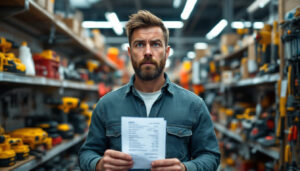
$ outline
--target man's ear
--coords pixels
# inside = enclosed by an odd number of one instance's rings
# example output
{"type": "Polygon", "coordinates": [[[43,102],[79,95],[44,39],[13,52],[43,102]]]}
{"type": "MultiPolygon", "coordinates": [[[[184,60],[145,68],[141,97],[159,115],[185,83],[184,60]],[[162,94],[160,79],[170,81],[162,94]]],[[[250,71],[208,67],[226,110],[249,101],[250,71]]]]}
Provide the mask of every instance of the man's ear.
{"type": "Polygon", "coordinates": [[[131,50],[130,46],[128,46],[127,51],[129,57],[131,58],[131,50]]]}
{"type": "Polygon", "coordinates": [[[168,58],[170,53],[170,48],[171,50],[170,46],[167,46],[166,49],[166,58],[168,58]]]}

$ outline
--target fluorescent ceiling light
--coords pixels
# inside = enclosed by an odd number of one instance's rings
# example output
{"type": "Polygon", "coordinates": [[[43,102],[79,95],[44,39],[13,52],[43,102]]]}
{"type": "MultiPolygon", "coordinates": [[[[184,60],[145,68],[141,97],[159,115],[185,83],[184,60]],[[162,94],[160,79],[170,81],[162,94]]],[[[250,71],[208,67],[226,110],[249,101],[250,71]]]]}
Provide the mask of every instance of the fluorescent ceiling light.
{"type": "Polygon", "coordinates": [[[194,49],[207,49],[208,45],[208,44],[203,42],[199,42],[194,44],[194,49]]]}
{"type": "Polygon", "coordinates": [[[88,8],[95,3],[101,0],[70,0],[69,2],[71,7],[78,8],[88,8]]]}
{"type": "Polygon", "coordinates": [[[127,51],[129,46],[129,43],[124,43],[121,45],[121,49],[124,51],[127,51]]]}
{"type": "Polygon", "coordinates": [[[206,34],[206,38],[210,40],[214,38],[220,34],[227,25],[228,24],[227,20],[223,19],[210,31],[210,32],[206,34]]]}
{"type": "Polygon", "coordinates": [[[262,22],[254,22],[253,28],[256,29],[262,29],[264,27],[264,23],[262,22]]]}
{"type": "Polygon", "coordinates": [[[165,66],[165,68],[169,68],[171,64],[171,60],[168,58],[167,58],[165,66]]]}
{"type": "Polygon", "coordinates": [[[187,0],[184,8],[181,14],[181,19],[183,20],[187,20],[189,17],[197,1],[198,0],[187,0]]]}
{"type": "Polygon", "coordinates": [[[165,27],[170,28],[182,28],[183,26],[184,25],[182,21],[165,21],[163,22],[165,26],[165,27]]]}
{"type": "Polygon", "coordinates": [[[190,51],[187,53],[187,57],[190,59],[194,59],[196,56],[196,55],[194,51],[190,51]]]}
{"type": "Polygon", "coordinates": [[[114,32],[118,35],[122,35],[123,33],[123,27],[118,18],[115,12],[106,12],[105,15],[106,19],[112,24],[114,32]]]}
{"type": "MultiPolygon", "coordinates": [[[[83,27],[86,28],[100,28],[104,29],[113,28],[113,24],[111,22],[103,21],[83,21],[82,24],[83,27]]],[[[183,23],[182,21],[165,21],[163,22],[166,27],[170,29],[177,29],[182,28],[184,24],[183,23]]],[[[120,22],[122,27],[126,27],[125,26],[127,22],[126,21],[122,21],[120,22]]]]}
{"type": "Polygon", "coordinates": [[[259,8],[263,8],[271,1],[269,0],[258,0],[254,1],[247,9],[248,14],[249,13],[253,13],[255,11],[259,8]]]}
{"type": "Polygon", "coordinates": [[[169,57],[173,55],[174,53],[174,49],[172,48],[170,48],[169,57]]]}
{"type": "Polygon", "coordinates": [[[173,6],[174,8],[178,8],[180,6],[181,0],[173,0],[173,6]]]}
{"type": "MultiPolygon", "coordinates": [[[[249,21],[243,21],[245,22],[239,21],[235,21],[231,23],[231,27],[235,29],[246,28],[250,28],[251,26],[251,22],[249,21]]],[[[254,22],[253,27],[255,29],[259,29],[263,28],[264,24],[263,22],[254,22]]]]}
{"type": "Polygon", "coordinates": [[[82,27],[87,28],[112,28],[113,26],[111,22],[103,21],[83,21],[82,23],[82,27]]]}

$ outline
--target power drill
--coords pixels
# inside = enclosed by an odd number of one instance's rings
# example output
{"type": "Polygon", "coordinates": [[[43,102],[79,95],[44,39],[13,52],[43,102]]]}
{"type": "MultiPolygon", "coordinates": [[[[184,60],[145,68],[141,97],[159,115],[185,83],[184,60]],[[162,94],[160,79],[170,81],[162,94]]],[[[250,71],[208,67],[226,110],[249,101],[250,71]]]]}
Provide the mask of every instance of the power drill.
{"type": "Polygon", "coordinates": [[[260,70],[259,68],[260,73],[262,73],[266,72],[271,61],[271,36],[272,26],[268,24],[265,24],[263,28],[257,33],[256,40],[258,47],[260,53],[258,53],[260,57],[259,61],[258,61],[260,65],[260,70]]]}
{"type": "Polygon", "coordinates": [[[0,71],[14,72],[17,73],[25,73],[26,67],[21,61],[18,57],[17,59],[13,53],[7,53],[7,51],[11,49],[13,46],[13,44],[5,39],[6,38],[0,37],[0,50],[1,48],[0,57],[0,71]]]}

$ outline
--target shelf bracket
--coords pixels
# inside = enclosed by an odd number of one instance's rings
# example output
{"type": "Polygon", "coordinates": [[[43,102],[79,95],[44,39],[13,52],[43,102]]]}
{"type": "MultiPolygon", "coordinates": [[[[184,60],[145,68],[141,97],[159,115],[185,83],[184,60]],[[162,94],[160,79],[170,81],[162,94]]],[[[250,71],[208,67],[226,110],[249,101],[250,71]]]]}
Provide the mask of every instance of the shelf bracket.
{"type": "Polygon", "coordinates": [[[54,24],[52,24],[51,27],[49,36],[47,44],[48,43],[50,45],[52,45],[54,43],[56,31],[56,28],[54,24]]]}

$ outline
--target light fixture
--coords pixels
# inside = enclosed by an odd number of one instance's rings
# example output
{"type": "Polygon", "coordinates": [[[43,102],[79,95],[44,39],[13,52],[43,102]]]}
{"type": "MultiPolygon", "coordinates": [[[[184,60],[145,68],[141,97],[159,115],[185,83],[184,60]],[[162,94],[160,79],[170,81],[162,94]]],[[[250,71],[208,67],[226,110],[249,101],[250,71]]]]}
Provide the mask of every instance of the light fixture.
{"type": "Polygon", "coordinates": [[[264,23],[262,22],[254,22],[253,27],[255,29],[262,29],[264,27],[264,23]]]}
{"type": "Polygon", "coordinates": [[[198,0],[187,0],[184,8],[181,14],[181,19],[183,20],[187,20],[189,17],[197,1],[198,0]]]}
{"type": "Polygon", "coordinates": [[[113,26],[111,22],[103,21],[83,21],[82,23],[82,27],[87,28],[112,28],[113,26]]]}
{"type": "Polygon", "coordinates": [[[259,8],[263,8],[271,1],[269,0],[258,0],[254,1],[247,9],[248,14],[249,13],[253,13],[255,11],[259,8]]]}
{"type": "Polygon", "coordinates": [[[115,33],[118,35],[122,35],[123,33],[123,27],[118,18],[115,12],[106,12],[105,15],[106,18],[111,24],[115,33]]]}
{"type": "Polygon", "coordinates": [[[168,58],[167,58],[165,66],[165,68],[169,68],[171,64],[171,60],[168,58]]]}
{"type": "MultiPolygon", "coordinates": [[[[231,27],[234,29],[249,28],[252,26],[250,21],[242,21],[244,22],[240,21],[235,21],[231,23],[231,27]]],[[[259,29],[263,28],[264,24],[263,22],[254,22],[253,24],[253,28],[255,29],[259,29]]]]}
{"type": "Polygon", "coordinates": [[[207,49],[208,45],[207,43],[202,42],[198,42],[194,44],[194,49],[207,49]]]}
{"type": "Polygon", "coordinates": [[[180,6],[181,0],[173,0],[173,6],[174,8],[178,8],[180,6]]]}
{"type": "Polygon", "coordinates": [[[194,59],[196,56],[196,55],[194,51],[190,51],[187,53],[187,57],[190,59],[194,59]]]}
{"type": "Polygon", "coordinates": [[[172,48],[170,48],[169,57],[173,55],[174,53],[174,49],[172,48]]]}
{"type": "Polygon", "coordinates": [[[218,22],[218,23],[210,32],[206,34],[206,38],[209,40],[213,39],[214,38],[220,34],[227,25],[228,24],[227,20],[223,19],[222,20],[218,22]]]}
{"type": "Polygon", "coordinates": [[[124,43],[121,45],[121,49],[124,51],[127,51],[129,46],[129,43],[124,43]]]}
{"type": "MultiPolygon", "coordinates": [[[[86,28],[97,28],[108,29],[113,28],[114,24],[110,22],[104,21],[83,21],[82,24],[83,27],[86,28]]],[[[184,24],[183,23],[182,21],[165,21],[163,22],[166,27],[170,29],[178,29],[182,28],[184,24]]],[[[126,27],[125,26],[127,22],[126,21],[122,21],[120,22],[122,27],[126,27]]]]}
{"type": "Polygon", "coordinates": [[[163,22],[165,26],[165,27],[170,28],[175,28],[173,29],[178,28],[179,29],[183,27],[183,25],[184,25],[182,21],[165,21],[163,22]]]}

